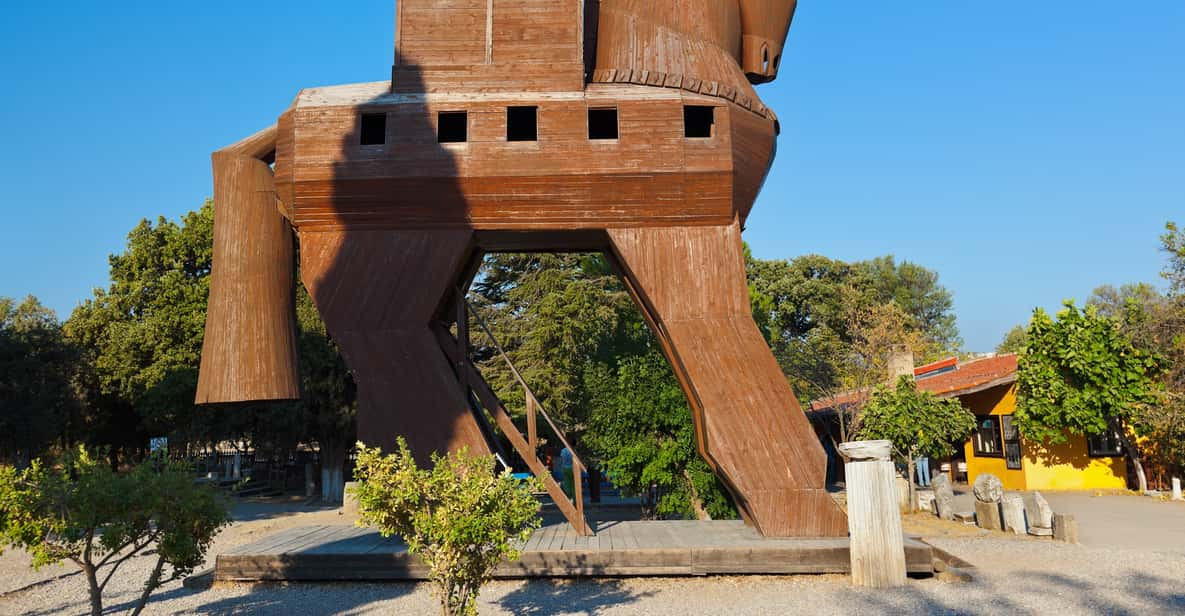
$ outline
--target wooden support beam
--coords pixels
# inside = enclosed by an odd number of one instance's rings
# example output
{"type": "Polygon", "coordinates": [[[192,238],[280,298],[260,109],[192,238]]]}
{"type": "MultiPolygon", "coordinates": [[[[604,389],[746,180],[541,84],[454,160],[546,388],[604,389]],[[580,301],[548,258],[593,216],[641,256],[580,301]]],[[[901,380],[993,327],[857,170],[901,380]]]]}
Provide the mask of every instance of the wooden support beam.
{"type": "Polygon", "coordinates": [[[457,341],[441,327],[437,326],[434,329],[442,348],[452,361],[460,363],[467,375],[471,386],[481,402],[493,416],[496,423],[528,466],[534,475],[542,481],[546,490],[578,535],[589,536],[594,534],[583,515],[581,506],[574,505],[551,475],[550,470],[541,461],[525,439],[496,395],[473,364],[466,358],[460,357],[457,353],[457,341]]]}

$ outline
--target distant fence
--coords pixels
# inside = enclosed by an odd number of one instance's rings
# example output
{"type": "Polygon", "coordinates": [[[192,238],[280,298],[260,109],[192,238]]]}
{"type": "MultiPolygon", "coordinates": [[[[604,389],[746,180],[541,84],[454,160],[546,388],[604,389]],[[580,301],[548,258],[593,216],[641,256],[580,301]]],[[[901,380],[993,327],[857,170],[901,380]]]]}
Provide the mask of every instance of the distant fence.
{"type": "MultiPolygon", "coordinates": [[[[198,475],[222,481],[233,480],[234,463],[237,455],[240,479],[249,479],[251,483],[267,486],[279,491],[304,493],[306,478],[306,464],[311,466],[312,480],[316,485],[316,493],[320,492],[321,472],[321,460],[318,450],[301,450],[284,454],[267,454],[253,450],[241,451],[228,447],[222,447],[215,449],[201,450],[175,454],[174,458],[188,461],[198,475]]],[[[344,471],[345,481],[351,481],[356,457],[352,450],[347,457],[344,471]]]]}

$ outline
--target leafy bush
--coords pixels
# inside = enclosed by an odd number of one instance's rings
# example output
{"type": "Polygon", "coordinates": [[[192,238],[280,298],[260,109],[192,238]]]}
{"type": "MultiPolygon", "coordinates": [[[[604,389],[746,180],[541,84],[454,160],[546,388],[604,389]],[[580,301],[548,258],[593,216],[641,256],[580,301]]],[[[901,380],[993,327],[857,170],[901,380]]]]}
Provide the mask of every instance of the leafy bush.
{"type": "Polygon", "coordinates": [[[164,584],[189,574],[201,563],[216,533],[230,521],[227,509],[212,488],[196,485],[190,472],[184,466],[156,457],[124,474],[115,472],[104,462],[81,449],[52,464],[36,461],[22,472],[8,466],[0,467],[0,546],[24,548],[31,556],[33,568],[68,560],[78,565],[88,583],[92,616],[102,615],[102,593],[121,565],[155,545],[156,563],[132,612],[139,615],[152,592],[164,584]]]}
{"type": "Polygon", "coordinates": [[[514,560],[520,556],[518,545],[523,544],[540,525],[540,504],[532,495],[532,491],[542,489],[536,480],[520,481],[507,472],[496,474],[493,456],[471,456],[465,449],[443,456],[432,454],[432,470],[419,469],[404,439],[399,438],[397,454],[385,455],[379,448],[368,448],[359,443],[355,476],[359,484],[355,489],[362,521],[377,526],[384,537],[398,535],[408,546],[409,552],[420,556],[428,566],[443,613],[447,616],[472,615],[477,614],[476,601],[481,586],[491,578],[492,571],[503,558],[514,560]]]}
{"type": "Polygon", "coordinates": [[[1159,403],[1162,388],[1157,379],[1167,366],[1166,360],[1156,353],[1136,347],[1123,332],[1118,321],[1102,316],[1095,305],[1080,309],[1068,300],[1053,320],[1043,309],[1035,310],[1027,332],[1027,344],[1018,364],[1018,399],[1015,420],[1023,435],[1031,440],[1054,444],[1067,442],[1067,434],[1086,435],[1114,434],[1122,444],[1125,455],[1135,468],[1141,492],[1148,488],[1136,443],[1129,436],[1129,432],[1139,428],[1142,411],[1159,403]]]}

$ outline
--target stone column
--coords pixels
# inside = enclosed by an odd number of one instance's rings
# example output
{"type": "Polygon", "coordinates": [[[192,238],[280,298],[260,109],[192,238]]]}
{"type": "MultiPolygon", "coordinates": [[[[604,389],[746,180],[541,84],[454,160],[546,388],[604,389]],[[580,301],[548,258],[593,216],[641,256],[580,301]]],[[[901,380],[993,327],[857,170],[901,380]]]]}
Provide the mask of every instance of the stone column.
{"type": "Polygon", "coordinates": [[[861,441],[840,444],[839,451],[845,458],[851,567],[853,583],[858,586],[877,588],[887,588],[905,585],[907,572],[903,542],[903,533],[895,485],[895,469],[891,459],[892,444],[888,441],[861,441]]]}
{"type": "Polygon", "coordinates": [[[1176,501],[1180,501],[1184,500],[1182,494],[1181,479],[1173,477],[1172,482],[1172,500],[1176,501]]]}

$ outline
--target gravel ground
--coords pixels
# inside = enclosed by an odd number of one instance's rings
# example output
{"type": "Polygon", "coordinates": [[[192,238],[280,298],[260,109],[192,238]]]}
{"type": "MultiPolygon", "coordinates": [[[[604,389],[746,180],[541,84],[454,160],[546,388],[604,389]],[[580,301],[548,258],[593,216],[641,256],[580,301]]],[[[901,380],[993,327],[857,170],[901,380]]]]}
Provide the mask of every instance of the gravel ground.
{"type": "MultiPolygon", "coordinates": [[[[590,581],[503,581],[491,583],[481,595],[481,614],[672,615],[699,614],[850,614],[902,612],[944,614],[1054,613],[1063,614],[1131,613],[1152,614],[1185,613],[1185,557],[1167,550],[1100,548],[1068,545],[953,527],[946,529],[926,522],[933,544],[977,565],[972,582],[962,583],[927,579],[911,580],[907,587],[886,592],[851,588],[845,576],[654,578],[590,581]]],[[[435,614],[436,607],[427,585],[407,583],[351,584],[241,585],[198,591],[185,589],[177,581],[156,592],[146,614],[273,614],[286,616],[330,614],[435,614]]],[[[247,504],[235,510],[239,522],[220,536],[212,554],[290,525],[341,522],[335,511],[303,511],[298,504],[278,507],[247,504]]],[[[85,586],[76,575],[0,597],[0,614],[81,614],[87,611],[85,586]]],[[[0,557],[0,593],[69,572],[65,567],[29,575],[24,554],[10,553],[0,557]]],[[[153,561],[148,557],[137,559],[108,592],[107,604],[112,614],[125,612],[153,561]]]]}

